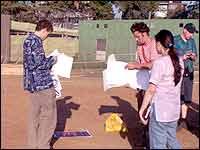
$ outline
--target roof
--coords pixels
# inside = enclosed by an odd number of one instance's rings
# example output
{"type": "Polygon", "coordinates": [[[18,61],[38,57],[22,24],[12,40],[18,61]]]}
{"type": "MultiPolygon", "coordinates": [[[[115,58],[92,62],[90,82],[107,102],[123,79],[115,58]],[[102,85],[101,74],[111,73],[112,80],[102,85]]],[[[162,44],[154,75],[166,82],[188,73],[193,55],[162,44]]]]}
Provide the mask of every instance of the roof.
{"type": "MultiPolygon", "coordinates": [[[[36,24],[23,22],[11,21],[11,28],[12,30],[16,30],[30,32],[34,32],[35,30],[36,24]]],[[[68,29],[57,27],[53,27],[54,29],[55,30],[51,33],[56,34],[64,34],[74,36],[79,36],[79,32],[78,30],[68,29]]]]}

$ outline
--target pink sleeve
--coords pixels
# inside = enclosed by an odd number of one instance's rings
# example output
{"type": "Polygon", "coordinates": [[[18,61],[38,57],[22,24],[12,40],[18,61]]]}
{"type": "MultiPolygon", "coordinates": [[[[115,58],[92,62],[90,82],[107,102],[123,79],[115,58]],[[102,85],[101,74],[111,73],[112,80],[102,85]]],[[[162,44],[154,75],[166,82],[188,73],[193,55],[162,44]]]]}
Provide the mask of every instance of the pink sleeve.
{"type": "Polygon", "coordinates": [[[150,81],[148,81],[156,85],[160,82],[162,78],[163,71],[162,67],[163,69],[162,65],[163,66],[161,62],[162,61],[155,60],[153,63],[153,68],[152,66],[150,81]]]}

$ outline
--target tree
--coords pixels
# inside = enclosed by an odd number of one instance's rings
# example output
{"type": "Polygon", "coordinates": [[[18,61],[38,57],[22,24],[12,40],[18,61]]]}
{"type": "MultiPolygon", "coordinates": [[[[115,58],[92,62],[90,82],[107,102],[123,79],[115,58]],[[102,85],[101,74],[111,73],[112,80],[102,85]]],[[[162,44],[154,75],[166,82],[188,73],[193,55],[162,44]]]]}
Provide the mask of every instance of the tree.
{"type": "Polygon", "coordinates": [[[135,1],[115,1],[115,3],[119,4],[119,5],[123,12],[123,19],[143,19],[141,18],[142,16],[142,12],[141,14],[140,9],[137,2],[135,1]]]}
{"type": "Polygon", "coordinates": [[[31,6],[27,5],[25,5],[24,1],[22,1],[19,3],[15,1],[1,1],[1,12],[2,14],[6,14],[11,15],[11,19],[16,21],[20,20],[23,21],[34,22],[35,17],[34,14],[34,10],[31,6]]]}
{"type": "Polygon", "coordinates": [[[168,14],[168,18],[175,19],[199,19],[199,4],[191,6],[189,10],[188,8],[186,9],[187,6],[182,5],[184,4],[180,4],[178,5],[177,6],[175,10],[173,10],[169,11],[168,14]]]}
{"type": "Polygon", "coordinates": [[[6,14],[11,15],[11,19],[13,20],[26,22],[35,23],[38,21],[36,20],[40,20],[40,17],[44,18],[48,17],[49,14],[56,10],[58,10],[62,12],[66,10],[66,8],[68,8],[72,7],[73,1],[47,1],[45,4],[41,5],[37,3],[39,2],[33,1],[1,1],[1,14],[6,14]]]}
{"type": "Polygon", "coordinates": [[[156,1],[145,1],[147,2],[143,2],[141,3],[141,7],[140,7],[142,11],[143,9],[145,13],[148,13],[148,19],[151,19],[152,17],[152,13],[158,9],[159,3],[156,1]]]}
{"type": "MultiPolygon", "coordinates": [[[[90,12],[90,14],[93,14],[93,18],[98,19],[102,19],[106,20],[111,19],[113,18],[112,13],[112,5],[111,1],[106,0],[102,0],[100,1],[90,1],[87,3],[82,2],[84,1],[77,1],[78,5],[79,3],[79,8],[77,8],[74,2],[75,1],[46,1],[45,0],[43,4],[39,3],[42,1],[1,1],[1,13],[4,14],[9,14],[11,15],[11,19],[18,21],[24,21],[34,23],[39,19],[44,18],[48,18],[50,15],[52,20],[56,11],[58,15],[59,14],[63,14],[63,16],[61,15],[60,18],[65,17],[66,12],[70,12],[73,13],[77,12],[77,11],[81,13],[85,12],[90,12]]],[[[144,19],[151,18],[151,16],[152,12],[156,10],[158,6],[158,2],[154,1],[114,1],[112,2],[117,2],[121,8],[123,12],[122,19],[144,19]]]]}
{"type": "Polygon", "coordinates": [[[157,10],[159,3],[155,1],[115,1],[115,2],[119,3],[120,6],[124,13],[123,17],[126,19],[145,19],[149,18],[150,19],[152,15],[153,12],[157,10]]]}
{"type": "MultiPolygon", "coordinates": [[[[148,19],[151,20],[152,16],[152,13],[156,11],[158,9],[159,3],[156,1],[148,1],[144,2],[145,1],[141,2],[140,9],[141,7],[141,11],[145,12],[143,13],[147,15],[148,13],[148,19]]],[[[150,20],[149,22],[149,26],[151,26],[151,22],[150,20]]]]}
{"type": "Polygon", "coordinates": [[[98,20],[99,19],[106,19],[104,20],[108,19],[112,19],[112,14],[111,3],[110,5],[109,1],[91,1],[89,5],[90,5],[90,8],[94,11],[95,15],[94,17],[98,20]]]}

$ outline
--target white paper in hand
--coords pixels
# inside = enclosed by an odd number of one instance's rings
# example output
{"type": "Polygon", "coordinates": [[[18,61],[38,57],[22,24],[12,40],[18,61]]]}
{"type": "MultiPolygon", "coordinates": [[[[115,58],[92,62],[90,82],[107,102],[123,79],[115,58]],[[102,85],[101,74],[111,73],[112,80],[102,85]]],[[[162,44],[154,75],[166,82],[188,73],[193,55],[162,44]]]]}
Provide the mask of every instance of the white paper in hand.
{"type": "Polygon", "coordinates": [[[56,49],[46,57],[55,56],[59,56],[57,55],[62,54],[58,52],[58,49],[56,49]]]}
{"type": "Polygon", "coordinates": [[[111,67],[113,62],[116,61],[115,55],[113,54],[112,54],[108,57],[107,64],[107,70],[112,69],[111,67]]]}
{"type": "Polygon", "coordinates": [[[113,54],[108,57],[107,66],[107,70],[106,68],[103,72],[103,79],[104,91],[105,91],[111,88],[116,87],[127,86],[134,89],[138,89],[137,88],[146,90],[148,86],[150,76],[149,75],[149,71],[147,70],[139,70],[135,69],[133,70],[129,70],[125,69],[125,67],[127,64],[126,62],[118,61],[116,61],[114,54],[113,54]]]}
{"type": "Polygon", "coordinates": [[[57,60],[56,64],[52,67],[52,71],[59,76],[63,77],[70,78],[71,70],[72,68],[73,58],[64,54],[65,53],[59,53],[57,49],[56,50],[52,52],[49,56],[57,56],[57,60]]]}

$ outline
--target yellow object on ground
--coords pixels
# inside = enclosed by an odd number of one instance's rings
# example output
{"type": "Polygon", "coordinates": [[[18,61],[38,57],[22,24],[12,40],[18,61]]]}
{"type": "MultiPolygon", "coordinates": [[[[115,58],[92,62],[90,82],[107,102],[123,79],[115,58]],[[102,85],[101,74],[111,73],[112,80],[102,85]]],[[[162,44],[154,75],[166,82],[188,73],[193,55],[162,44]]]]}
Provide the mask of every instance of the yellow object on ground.
{"type": "Polygon", "coordinates": [[[105,131],[108,132],[126,132],[127,130],[127,129],[121,118],[117,115],[119,114],[113,113],[108,117],[108,118],[105,123],[105,131]]]}

